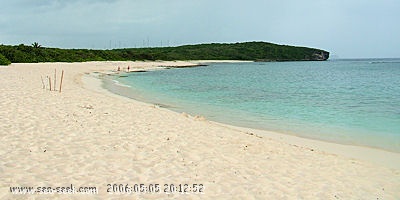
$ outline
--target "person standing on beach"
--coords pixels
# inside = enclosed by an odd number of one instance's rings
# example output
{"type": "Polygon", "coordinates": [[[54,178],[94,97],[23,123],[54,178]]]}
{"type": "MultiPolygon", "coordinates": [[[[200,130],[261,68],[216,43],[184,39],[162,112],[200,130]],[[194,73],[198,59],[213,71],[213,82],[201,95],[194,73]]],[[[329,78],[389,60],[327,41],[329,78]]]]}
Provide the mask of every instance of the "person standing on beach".
{"type": "Polygon", "coordinates": [[[130,69],[130,66],[128,66],[127,70],[129,73],[130,69]]]}

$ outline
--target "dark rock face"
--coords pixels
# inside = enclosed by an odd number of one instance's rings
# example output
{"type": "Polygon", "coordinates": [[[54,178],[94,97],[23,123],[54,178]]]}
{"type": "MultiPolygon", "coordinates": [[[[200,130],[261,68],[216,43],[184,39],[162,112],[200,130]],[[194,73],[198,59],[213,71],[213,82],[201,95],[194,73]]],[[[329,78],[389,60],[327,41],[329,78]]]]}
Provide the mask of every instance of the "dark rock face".
{"type": "Polygon", "coordinates": [[[321,52],[317,52],[313,53],[312,58],[311,60],[320,61],[324,61],[328,59],[329,57],[329,52],[323,51],[319,51],[321,52]]]}

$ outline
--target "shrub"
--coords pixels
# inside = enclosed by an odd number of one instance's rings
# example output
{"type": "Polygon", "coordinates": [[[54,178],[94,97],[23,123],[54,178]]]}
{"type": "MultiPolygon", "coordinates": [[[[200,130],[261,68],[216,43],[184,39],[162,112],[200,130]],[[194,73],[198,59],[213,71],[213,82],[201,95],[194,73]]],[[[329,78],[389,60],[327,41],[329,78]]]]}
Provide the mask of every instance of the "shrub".
{"type": "Polygon", "coordinates": [[[6,58],[6,57],[1,54],[0,55],[0,65],[8,65],[12,63],[6,58]]]}

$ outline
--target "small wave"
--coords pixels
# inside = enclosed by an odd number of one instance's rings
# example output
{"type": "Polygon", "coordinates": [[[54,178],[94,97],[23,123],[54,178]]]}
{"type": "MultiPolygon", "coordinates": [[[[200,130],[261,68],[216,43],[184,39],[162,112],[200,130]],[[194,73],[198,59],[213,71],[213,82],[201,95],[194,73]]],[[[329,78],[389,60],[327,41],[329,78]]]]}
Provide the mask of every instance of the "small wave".
{"type": "Polygon", "coordinates": [[[372,61],[368,63],[371,64],[375,64],[390,63],[400,63],[400,61],[372,61]]]}
{"type": "Polygon", "coordinates": [[[122,87],[126,87],[131,88],[131,86],[123,84],[116,80],[113,80],[114,84],[122,87]]]}

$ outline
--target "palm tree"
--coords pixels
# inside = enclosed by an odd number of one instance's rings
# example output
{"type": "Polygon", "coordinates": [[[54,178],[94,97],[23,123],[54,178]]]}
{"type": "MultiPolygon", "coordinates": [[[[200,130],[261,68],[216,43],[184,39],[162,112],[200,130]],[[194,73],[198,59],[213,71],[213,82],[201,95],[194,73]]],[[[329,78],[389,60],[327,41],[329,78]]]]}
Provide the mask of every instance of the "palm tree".
{"type": "Polygon", "coordinates": [[[39,43],[35,42],[31,45],[35,48],[40,48],[41,46],[39,43]]]}

